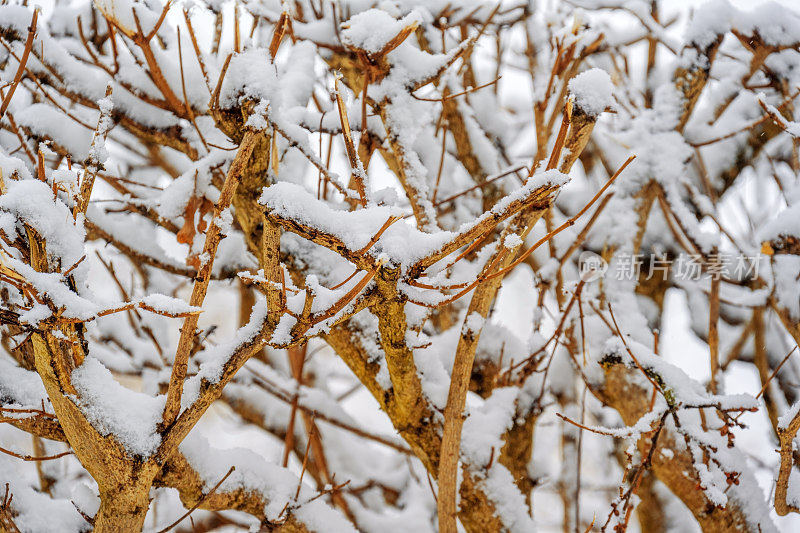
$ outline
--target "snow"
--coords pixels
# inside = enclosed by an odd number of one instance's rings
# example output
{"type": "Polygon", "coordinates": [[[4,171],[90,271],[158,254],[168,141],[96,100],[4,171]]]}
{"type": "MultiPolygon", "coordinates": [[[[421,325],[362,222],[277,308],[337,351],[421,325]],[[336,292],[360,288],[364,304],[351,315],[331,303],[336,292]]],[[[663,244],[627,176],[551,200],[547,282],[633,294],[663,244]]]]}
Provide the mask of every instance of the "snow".
{"type": "Polygon", "coordinates": [[[135,0],[97,0],[96,4],[98,8],[120,28],[125,33],[129,35],[135,34],[140,26],[145,36],[154,28],[160,14],[149,9],[145,3],[135,0]]]}
{"type": "MultiPolygon", "coordinates": [[[[340,240],[350,253],[363,249],[390,217],[404,216],[403,211],[391,206],[372,206],[368,209],[350,212],[337,210],[318,200],[303,188],[287,182],[279,182],[264,189],[259,202],[266,207],[267,212],[293,221],[333,236],[340,240]]],[[[400,222],[390,226],[366,252],[375,259],[385,253],[391,263],[407,267],[439,250],[457,235],[453,232],[443,231],[428,233],[417,230],[409,224],[400,222]]],[[[501,200],[488,212],[473,222],[466,222],[458,229],[458,233],[464,232],[496,213],[500,213],[510,203],[543,186],[558,186],[568,182],[568,177],[556,171],[549,171],[534,176],[521,188],[501,200]]]]}
{"type": "Polygon", "coordinates": [[[50,139],[56,144],[64,148],[70,153],[75,155],[77,159],[82,160],[88,157],[92,138],[92,131],[73,121],[66,121],[64,116],[61,112],[46,104],[34,104],[18,112],[15,117],[23,127],[27,128],[34,134],[46,139],[50,139]]]}
{"type": "Polygon", "coordinates": [[[111,114],[113,110],[113,102],[110,95],[101,99],[97,102],[100,113],[100,118],[94,135],[93,136],[88,156],[88,158],[94,165],[101,165],[107,160],[109,155],[105,146],[105,140],[109,131],[114,124],[111,114]]]}
{"type": "Polygon", "coordinates": [[[511,250],[523,244],[523,242],[519,235],[513,233],[508,235],[504,238],[503,245],[506,249],[507,248],[511,250]]]}
{"type": "Polygon", "coordinates": [[[800,257],[780,254],[782,255],[773,256],[773,270],[775,278],[774,283],[776,297],[782,308],[789,312],[789,316],[793,319],[800,319],[800,287],[797,282],[797,278],[800,273],[800,257]]]}
{"type": "Polygon", "coordinates": [[[232,160],[232,153],[221,150],[213,150],[212,152],[192,164],[189,169],[173,180],[160,192],[154,201],[156,210],[163,218],[172,219],[182,216],[189,200],[194,195],[202,195],[214,201],[210,196],[214,194],[210,185],[212,177],[211,169],[232,160]]]}
{"type": "Polygon", "coordinates": [[[76,507],[78,509],[88,516],[95,516],[100,506],[100,499],[99,494],[85,483],[81,483],[76,485],[71,496],[71,500],[76,507]]]}
{"type": "MultiPolygon", "coordinates": [[[[57,524],[66,531],[89,531],[90,527],[76,511],[66,495],[54,498],[39,490],[39,482],[34,469],[25,469],[31,463],[25,463],[5,454],[0,454],[0,469],[4,474],[3,485],[0,489],[0,499],[5,492],[5,483],[9,484],[9,495],[12,496],[10,507],[14,522],[19,529],[26,533],[48,533],[52,531],[53,524],[57,524]]],[[[2,432],[0,436],[7,438],[9,434],[2,432]]]]}
{"type": "Polygon", "coordinates": [[[599,115],[608,108],[613,106],[613,96],[614,86],[608,73],[598,68],[592,68],[576,76],[570,81],[568,85],[570,93],[575,99],[575,104],[578,108],[591,117],[595,117],[599,115]]]}
{"type": "Polygon", "coordinates": [[[341,35],[343,42],[355,48],[374,54],[382,50],[385,45],[405,28],[421,21],[421,15],[415,11],[400,19],[396,19],[382,9],[371,9],[358,13],[343,24],[341,35]]]}
{"type": "Polygon", "coordinates": [[[760,242],[767,241],[776,240],[782,237],[793,237],[798,238],[800,235],[800,203],[786,209],[778,213],[776,217],[757,230],[757,237],[760,242]]]}
{"type": "Polygon", "coordinates": [[[516,411],[515,402],[519,391],[514,387],[505,387],[494,390],[490,398],[477,410],[470,410],[468,416],[463,425],[462,436],[461,452],[465,460],[477,467],[488,464],[491,456],[498,455],[503,445],[502,434],[512,426],[516,411]]]}
{"type": "Polygon", "coordinates": [[[110,371],[94,357],[88,356],[81,365],[72,372],[72,383],[79,394],[74,400],[93,427],[102,435],[110,435],[132,455],[146,459],[154,453],[161,442],[161,438],[157,431],[157,426],[161,421],[166,398],[162,395],[155,397],[128,389],[115,380],[110,371]]]}
{"type": "Polygon", "coordinates": [[[730,30],[735,10],[728,0],[714,0],[703,3],[699,8],[694,11],[694,15],[689,23],[685,32],[685,37],[687,41],[695,45],[700,49],[704,49],[711,45],[718,37],[730,30]]]}
{"type": "Polygon", "coordinates": [[[162,294],[154,293],[146,296],[140,300],[140,304],[161,313],[175,315],[200,312],[200,308],[188,305],[183,301],[179,299],[162,294]]]}
{"type": "Polygon", "coordinates": [[[778,422],[778,427],[781,429],[787,429],[792,421],[800,410],[800,401],[793,404],[786,412],[779,417],[778,422]]]}
{"type": "Polygon", "coordinates": [[[494,503],[497,513],[507,531],[522,533],[536,530],[535,522],[526,511],[525,496],[517,489],[512,475],[506,468],[496,462],[492,466],[487,477],[481,483],[489,495],[490,500],[494,503]]]}
{"type": "MultiPolygon", "coordinates": [[[[4,407],[13,406],[20,408],[31,408],[40,409],[42,401],[47,401],[47,395],[41,380],[36,372],[25,370],[5,359],[0,359],[0,402],[4,407]]],[[[12,414],[3,412],[3,417],[8,416],[12,414]]]]}
{"type": "MultiPolygon", "coordinates": [[[[429,347],[414,350],[414,361],[424,394],[437,409],[444,410],[447,403],[450,379],[450,375],[444,363],[440,357],[436,357],[436,348],[434,344],[429,347]]],[[[408,333],[406,341],[410,346],[420,345],[425,342],[425,339],[408,333]]],[[[387,388],[391,387],[391,381],[387,379],[383,386],[387,388]]],[[[452,359],[452,351],[446,354],[452,359]]],[[[390,378],[387,367],[386,377],[390,378]]],[[[448,363],[452,367],[452,360],[448,363]]]]}
{"type": "MultiPolygon", "coordinates": [[[[391,216],[404,216],[403,210],[387,206],[378,206],[353,212],[337,211],[317,200],[303,188],[286,182],[280,182],[264,189],[260,201],[267,208],[267,212],[296,221],[302,224],[335,236],[341,240],[350,251],[356,251],[365,247],[376,233],[391,216]]],[[[391,260],[400,264],[413,262],[414,258],[421,258],[429,252],[442,246],[450,235],[442,233],[433,235],[425,234],[401,222],[391,226],[370,249],[367,253],[374,257],[382,253],[388,254],[391,260]]]]}
{"type": "Polygon", "coordinates": [[[257,102],[262,99],[274,105],[278,103],[273,101],[276,97],[279,82],[275,68],[269,61],[267,57],[267,51],[262,49],[253,49],[235,55],[231,61],[220,92],[220,103],[225,109],[249,98],[253,99],[257,102]]]}
{"type": "Polygon", "coordinates": [[[266,461],[261,456],[246,448],[212,449],[203,437],[191,434],[181,444],[179,448],[193,468],[197,470],[209,489],[220,481],[231,467],[236,468],[217,489],[222,492],[240,489],[257,491],[266,497],[265,513],[268,520],[277,520],[289,505],[293,506],[292,513],[311,530],[338,532],[353,532],[357,530],[338,512],[333,510],[320,499],[313,499],[314,493],[306,484],[301,485],[300,495],[296,503],[294,497],[300,482],[296,475],[287,469],[266,461]]]}
{"type": "Polygon", "coordinates": [[[738,12],[735,16],[734,26],[745,34],[757,33],[768,46],[796,46],[800,41],[800,14],[796,11],[773,1],[762,4],[751,10],[738,12]]]}
{"type": "Polygon", "coordinates": [[[463,327],[463,332],[466,334],[470,333],[473,334],[479,334],[483,326],[485,318],[476,312],[471,312],[465,319],[463,327]]]}
{"type": "Polygon", "coordinates": [[[464,460],[473,467],[472,475],[485,476],[480,482],[486,489],[490,499],[495,503],[499,517],[509,531],[532,531],[535,527],[534,522],[525,510],[524,497],[516,487],[509,471],[499,463],[497,459],[504,444],[503,435],[512,425],[516,412],[516,402],[518,390],[515,386],[495,389],[489,399],[477,409],[471,409],[462,429],[461,455],[464,460]],[[483,469],[491,460],[492,464],[486,475],[483,469]]]}
{"type": "Polygon", "coordinates": [[[752,396],[744,394],[737,394],[716,396],[708,393],[703,385],[690,377],[681,369],[665,361],[654,354],[646,347],[633,340],[627,339],[627,349],[619,337],[612,337],[606,343],[605,355],[612,354],[618,356],[632,368],[638,367],[626,350],[630,348],[640,365],[647,371],[652,371],[661,381],[661,386],[667,401],[674,405],[687,407],[712,404],[718,405],[723,409],[739,408],[746,410],[758,408],[758,403],[752,396]]]}
{"type": "MultiPolygon", "coordinates": [[[[202,380],[216,383],[221,379],[224,368],[234,351],[253,339],[261,330],[267,315],[267,309],[266,298],[259,295],[258,299],[252,310],[249,322],[237,331],[233,338],[225,342],[204,350],[197,355],[197,359],[201,361],[199,370],[196,375],[189,379],[184,387],[186,391],[198,391],[202,380]]],[[[183,394],[182,399],[183,407],[188,407],[196,398],[196,394],[183,394]]]]}
{"type": "MultiPolygon", "coordinates": [[[[47,244],[47,251],[53,265],[60,263],[64,270],[75,264],[83,255],[85,231],[81,224],[75,221],[68,207],[59,200],[54,201],[52,191],[46,184],[34,179],[23,179],[16,181],[6,181],[6,192],[0,198],[0,212],[8,213],[34,228],[47,244]]],[[[86,272],[84,264],[72,272],[82,278],[86,272]]]]}

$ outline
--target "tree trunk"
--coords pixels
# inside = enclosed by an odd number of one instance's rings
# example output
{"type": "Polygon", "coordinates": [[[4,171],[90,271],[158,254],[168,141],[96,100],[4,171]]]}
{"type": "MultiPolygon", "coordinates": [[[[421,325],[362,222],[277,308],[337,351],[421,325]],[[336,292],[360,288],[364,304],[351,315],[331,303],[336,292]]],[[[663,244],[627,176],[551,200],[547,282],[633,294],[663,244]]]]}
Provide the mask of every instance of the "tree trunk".
{"type": "Polygon", "coordinates": [[[116,490],[101,492],[101,504],[95,518],[95,533],[118,532],[134,532],[142,530],[150,502],[149,491],[150,484],[139,483],[120,487],[116,490]]]}

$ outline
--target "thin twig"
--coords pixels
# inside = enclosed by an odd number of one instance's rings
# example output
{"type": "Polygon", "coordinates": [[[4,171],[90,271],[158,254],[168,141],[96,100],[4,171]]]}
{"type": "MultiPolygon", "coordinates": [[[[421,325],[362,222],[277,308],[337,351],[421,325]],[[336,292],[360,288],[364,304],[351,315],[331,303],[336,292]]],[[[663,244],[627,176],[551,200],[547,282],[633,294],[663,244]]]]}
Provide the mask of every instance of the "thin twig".
{"type": "Polygon", "coordinates": [[[221,484],[232,474],[236,466],[232,466],[227,472],[215,485],[208,493],[202,495],[194,505],[183,515],[170,525],[158,531],[158,533],[165,533],[178,525],[181,521],[190,516],[192,512],[198,508],[207,498],[214,494],[221,484]]]}
{"type": "Polygon", "coordinates": [[[0,120],[3,117],[9,105],[14,93],[22,78],[25,70],[25,66],[33,46],[37,25],[39,9],[35,8],[32,16],[31,23],[28,29],[28,33],[23,53],[21,58],[13,81],[5,97],[0,105],[0,120]]]}
{"type": "Polygon", "coordinates": [[[30,462],[45,461],[57,459],[69,455],[73,455],[74,451],[68,451],[53,455],[47,456],[33,456],[25,454],[20,454],[4,448],[0,446],[0,452],[7,454],[21,460],[30,462]]]}

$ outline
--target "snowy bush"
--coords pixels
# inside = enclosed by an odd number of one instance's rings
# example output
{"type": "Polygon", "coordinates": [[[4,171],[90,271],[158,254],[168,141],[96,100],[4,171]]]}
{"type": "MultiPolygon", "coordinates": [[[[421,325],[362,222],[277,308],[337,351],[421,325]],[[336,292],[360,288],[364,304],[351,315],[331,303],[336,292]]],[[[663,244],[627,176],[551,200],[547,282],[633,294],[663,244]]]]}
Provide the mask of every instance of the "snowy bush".
{"type": "Polygon", "coordinates": [[[794,440],[800,426],[800,112],[800,9],[757,1],[747,11],[720,0],[681,10],[680,3],[652,0],[477,1],[471,0],[252,0],[162,3],[158,0],[55,0],[42,7],[8,0],[0,10],[0,531],[414,531],[691,531],[764,533],[797,530],[800,507],[794,440]]]}

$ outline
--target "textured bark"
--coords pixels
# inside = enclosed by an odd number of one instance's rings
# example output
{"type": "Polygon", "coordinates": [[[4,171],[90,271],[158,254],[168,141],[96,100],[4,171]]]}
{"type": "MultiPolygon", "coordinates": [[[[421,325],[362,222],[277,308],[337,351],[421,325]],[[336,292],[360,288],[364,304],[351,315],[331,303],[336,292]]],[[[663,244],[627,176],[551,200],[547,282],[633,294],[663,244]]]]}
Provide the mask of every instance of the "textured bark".
{"type": "Polygon", "coordinates": [[[710,66],[722,41],[722,36],[718,36],[705,50],[696,49],[697,55],[690,67],[681,66],[677,68],[673,76],[675,86],[682,93],[682,112],[676,129],[681,132],[688,121],[697,102],[709,78],[710,66]]]}
{"type": "Polygon", "coordinates": [[[532,457],[535,425],[538,415],[537,411],[531,410],[514,418],[512,427],[506,432],[503,438],[504,442],[498,461],[509,470],[513,477],[517,486],[526,499],[530,508],[534,480],[530,477],[528,466],[532,457]]]}
{"type": "MultiPolygon", "coordinates": [[[[438,500],[439,520],[440,529],[449,533],[455,533],[456,527],[454,519],[456,512],[457,470],[463,422],[463,412],[473,366],[473,362],[480,337],[480,329],[474,332],[466,321],[457,345],[447,403],[444,414],[444,424],[441,451],[442,468],[440,472],[439,483],[440,491],[438,500]]],[[[502,283],[502,276],[497,276],[483,282],[476,288],[466,312],[465,320],[469,320],[473,313],[485,320],[495,300],[498,291],[502,283]]],[[[502,240],[508,235],[518,235],[522,242],[544,212],[543,208],[518,214],[509,224],[501,236],[502,240]]],[[[506,268],[514,261],[515,254],[500,246],[487,263],[491,265],[497,261],[500,268],[506,268]]],[[[532,433],[527,439],[532,440],[532,433]]]]}
{"type": "Polygon", "coordinates": [[[648,471],[643,478],[638,493],[640,502],[636,509],[638,520],[643,533],[664,533],[667,531],[668,517],[664,509],[665,503],[659,496],[655,489],[656,480],[653,474],[648,471]]]}

